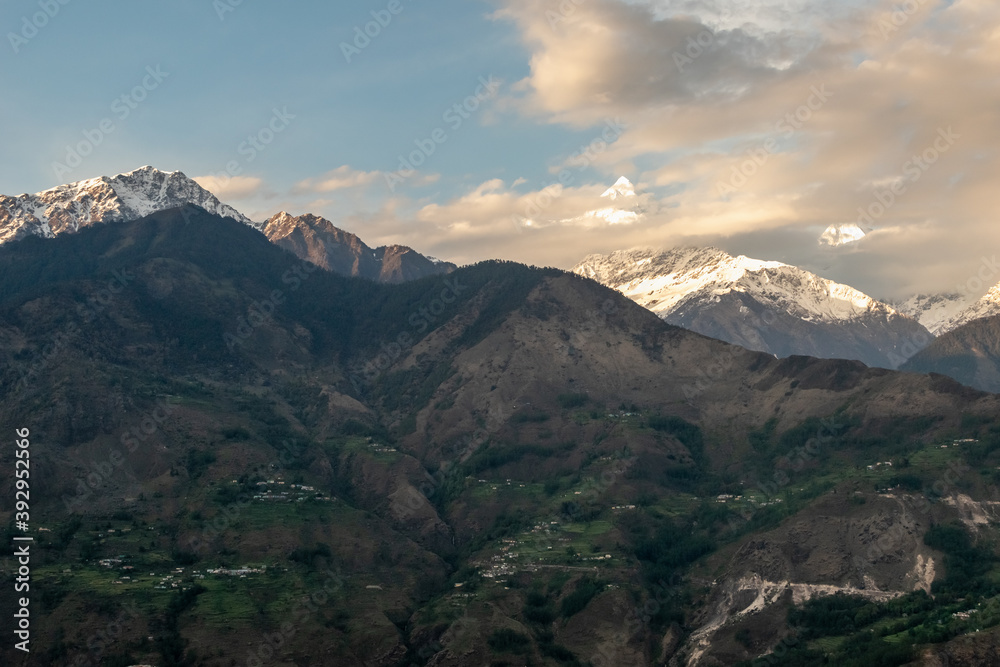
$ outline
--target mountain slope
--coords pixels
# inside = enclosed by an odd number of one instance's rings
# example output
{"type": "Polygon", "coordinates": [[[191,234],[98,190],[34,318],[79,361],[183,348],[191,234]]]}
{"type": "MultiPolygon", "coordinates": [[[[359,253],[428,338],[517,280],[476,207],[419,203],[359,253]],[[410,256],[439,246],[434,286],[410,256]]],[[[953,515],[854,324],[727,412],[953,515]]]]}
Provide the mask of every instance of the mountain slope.
{"type": "Polygon", "coordinates": [[[358,236],[335,227],[329,220],[309,214],[296,217],[282,211],[266,221],[261,230],[273,243],[322,268],[344,275],[364,278],[385,283],[399,283],[427,276],[448,273],[456,268],[454,264],[432,260],[405,246],[392,245],[371,249],[358,236]]]}
{"type": "MultiPolygon", "coordinates": [[[[869,368],[858,362],[794,357],[779,360],[669,325],[644,308],[590,279],[506,262],[488,262],[394,286],[349,279],[297,259],[245,225],[189,208],[46,240],[32,238],[0,247],[0,421],[6,429],[30,427],[36,560],[32,633],[39,650],[17,664],[202,664],[208,667],[268,660],[277,650],[287,664],[359,665],[600,664],[730,664],[767,653],[792,631],[787,612],[809,595],[864,591],[874,606],[864,618],[899,617],[884,599],[901,595],[915,624],[949,632],[962,627],[952,607],[982,603],[983,629],[996,596],[989,587],[997,572],[971,573],[973,586],[926,603],[925,587],[941,580],[943,553],[923,538],[929,526],[967,520],[986,541],[995,536],[992,471],[1000,462],[1000,398],[963,388],[950,380],[869,368]],[[90,641],[125,609],[134,614],[102,657],[90,641]],[[957,438],[981,439],[981,444],[940,448],[957,438]],[[934,487],[933,502],[920,503],[919,489],[934,487]],[[895,460],[905,490],[890,467],[866,468],[895,460]]],[[[0,587],[0,613],[13,613],[13,586],[0,587]]],[[[883,640],[864,626],[844,645],[883,640]]],[[[14,470],[14,451],[0,450],[1,469],[14,470]]],[[[13,498],[13,478],[0,476],[0,494],[13,498]]],[[[0,660],[14,664],[11,642],[0,648],[0,660]]],[[[0,509],[1,525],[9,527],[10,505],[0,509]]]]}
{"type": "Polygon", "coordinates": [[[1000,316],[988,316],[974,319],[941,335],[928,346],[908,360],[900,369],[922,373],[934,372],[949,376],[966,385],[985,391],[1000,392],[1000,316]]]}
{"type": "Polygon", "coordinates": [[[638,249],[588,257],[572,270],[618,290],[672,324],[752,349],[783,357],[798,354],[829,358],[857,359],[871,366],[895,367],[931,338],[920,324],[860,292],[789,265],[733,256],[714,248],[683,248],[664,252],[638,249]]]}
{"type": "Polygon", "coordinates": [[[214,195],[180,172],[163,172],[148,166],[139,169],[112,177],[104,176],[61,186],[32,195],[24,194],[14,197],[0,195],[0,243],[16,240],[28,235],[47,237],[68,233],[96,224],[128,221],[156,212],[192,203],[211,213],[246,223],[251,221],[234,209],[220,202],[214,195]]]}

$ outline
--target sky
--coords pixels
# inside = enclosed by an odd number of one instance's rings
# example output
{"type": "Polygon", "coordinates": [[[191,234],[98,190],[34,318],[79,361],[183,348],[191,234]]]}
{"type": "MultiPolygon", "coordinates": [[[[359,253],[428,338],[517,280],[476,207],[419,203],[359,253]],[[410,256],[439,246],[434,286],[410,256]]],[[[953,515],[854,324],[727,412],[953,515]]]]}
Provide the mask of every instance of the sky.
{"type": "Polygon", "coordinates": [[[881,298],[900,298],[916,292],[965,292],[976,298],[1000,279],[1000,228],[995,223],[1000,172],[1000,4],[993,0],[446,0],[263,3],[259,0],[179,0],[168,3],[97,0],[5,0],[0,6],[0,147],[0,192],[14,195],[147,165],[187,174],[255,221],[279,212],[320,214],[373,246],[396,242],[460,264],[496,257],[568,269],[589,254],[646,246],[714,245],[735,254],[795,264],[881,298]],[[610,204],[599,196],[622,175],[634,182],[638,194],[628,205],[631,215],[593,215],[610,204]],[[822,239],[858,239],[833,246],[822,239]]]}

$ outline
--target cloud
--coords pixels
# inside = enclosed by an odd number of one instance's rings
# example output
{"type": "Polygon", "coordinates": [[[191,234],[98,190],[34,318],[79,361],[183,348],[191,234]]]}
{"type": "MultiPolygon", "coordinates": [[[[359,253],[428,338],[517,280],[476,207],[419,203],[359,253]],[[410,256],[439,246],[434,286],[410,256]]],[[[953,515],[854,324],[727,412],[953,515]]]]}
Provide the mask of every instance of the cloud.
{"type": "Polygon", "coordinates": [[[263,185],[263,180],[257,177],[243,176],[223,177],[213,176],[199,176],[192,179],[224,202],[235,199],[244,199],[259,194],[263,185]]]}
{"type": "Polygon", "coordinates": [[[440,174],[434,173],[415,172],[406,177],[377,170],[367,172],[354,169],[347,165],[343,165],[318,177],[305,179],[296,184],[292,190],[292,194],[317,193],[327,193],[358,188],[364,188],[376,182],[383,182],[387,184],[392,181],[397,184],[404,183],[413,187],[421,187],[437,182],[440,178],[440,174]]]}
{"type": "MultiPolygon", "coordinates": [[[[1000,64],[1000,4],[983,0],[929,0],[902,4],[879,0],[758,0],[749,4],[709,0],[596,0],[540,6],[529,0],[506,0],[494,17],[514,23],[530,56],[528,74],[504,100],[506,108],[536,121],[585,128],[599,127],[608,117],[620,116],[628,129],[591,165],[612,179],[621,164],[644,165],[641,179],[659,192],[660,214],[645,221],[646,245],[703,240],[740,252],[738,243],[757,248],[753,236],[774,242],[763,258],[824,265],[829,276],[878,293],[930,288],[963,277],[966,257],[978,262],[981,246],[1000,246],[1000,229],[995,223],[995,183],[1000,176],[1000,89],[995,74],[1000,64]],[[863,243],[816,249],[816,238],[826,229],[845,225],[880,229],[863,243]],[[931,273],[900,270],[909,263],[933,268],[931,273]]],[[[445,208],[453,213],[460,203],[470,216],[498,205],[495,195],[478,205],[464,197],[445,208]]],[[[604,251],[623,246],[612,239],[604,251]]]]}
{"type": "MultiPolygon", "coordinates": [[[[488,179],[432,202],[416,199],[409,190],[439,181],[439,174],[414,173],[394,192],[380,187],[391,172],[357,170],[347,165],[299,182],[288,197],[334,210],[337,225],[358,233],[369,243],[400,243],[458,263],[496,257],[567,268],[587,254],[637,246],[712,244],[732,252],[793,263],[878,296],[949,289],[976,268],[985,249],[1000,247],[995,184],[1000,176],[1000,30],[1000,4],[986,0],[921,0],[910,4],[884,0],[572,0],[497,0],[495,19],[513,25],[527,53],[526,75],[498,98],[496,108],[501,120],[567,126],[598,142],[585,158],[537,155],[550,166],[555,185],[530,189],[524,178],[488,179]],[[599,195],[624,172],[642,185],[636,215],[592,214],[609,206],[599,195]],[[873,231],[854,243],[817,244],[826,229],[838,241],[854,228],[873,231]],[[343,198],[376,208],[344,214],[343,198]],[[625,129],[597,141],[612,123],[625,129]],[[558,175],[568,170],[572,177],[560,183],[558,175]]],[[[487,165],[500,175],[506,165],[487,165]]]]}
{"type": "Polygon", "coordinates": [[[638,3],[629,4],[615,0],[586,0],[558,20],[551,12],[539,11],[538,3],[528,0],[511,0],[494,16],[512,21],[520,28],[523,41],[532,51],[529,76],[514,85],[522,94],[521,109],[531,114],[553,114],[557,121],[580,125],[592,124],[607,116],[699,100],[703,104],[738,100],[748,88],[767,81],[792,58],[801,58],[811,47],[790,30],[761,35],[741,27],[714,29],[691,14],[657,18],[654,6],[638,3]]]}
{"type": "Polygon", "coordinates": [[[500,179],[490,179],[473,187],[463,194],[441,203],[422,204],[403,197],[390,198],[378,211],[353,214],[339,220],[337,224],[362,235],[369,244],[399,243],[456,263],[469,263],[489,257],[514,259],[537,265],[569,267],[595,249],[643,243],[651,235],[660,235],[661,213],[654,198],[642,191],[622,202],[600,196],[608,189],[608,183],[598,182],[571,186],[555,185],[529,192],[520,192],[500,179]],[[618,217],[610,213],[624,211],[618,217]]]}
{"type": "Polygon", "coordinates": [[[309,178],[298,182],[292,191],[298,194],[310,192],[315,193],[326,193],[341,190],[367,186],[383,177],[382,172],[378,171],[367,172],[353,169],[348,165],[344,165],[315,178],[309,178]]]}

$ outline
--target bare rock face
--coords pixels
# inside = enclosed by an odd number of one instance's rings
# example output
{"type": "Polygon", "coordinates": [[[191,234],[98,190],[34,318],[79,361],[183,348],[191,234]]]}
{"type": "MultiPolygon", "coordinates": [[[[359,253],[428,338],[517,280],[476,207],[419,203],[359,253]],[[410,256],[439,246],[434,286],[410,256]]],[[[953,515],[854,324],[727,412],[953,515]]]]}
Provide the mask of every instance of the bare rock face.
{"type": "MultiPolygon", "coordinates": [[[[930,591],[931,584],[941,572],[941,556],[923,543],[923,535],[933,521],[952,520],[958,515],[945,503],[932,509],[916,495],[853,493],[842,487],[776,529],[747,538],[730,553],[725,573],[712,583],[709,603],[702,609],[697,629],[687,643],[690,655],[689,664],[726,664],[748,658],[729,638],[737,628],[754,626],[756,637],[760,619],[776,613],[783,618],[790,604],[799,605],[811,599],[840,593],[881,602],[918,590],[930,591]]],[[[780,638],[773,636],[771,645],[780,638]]]]}
{"type": "Polygon", "coordinates": [[[329,220],[313,215],[292,216],[283,211],[265,222],[261,230],[273,243],[322,268],[344,275],[365,278],[382,283],[400,283],[426,276],[450,273],[456,268],[455,264],[433,260],[405,246],[393,245],[371,249],[358,236],[335,227],[329,220]]]}

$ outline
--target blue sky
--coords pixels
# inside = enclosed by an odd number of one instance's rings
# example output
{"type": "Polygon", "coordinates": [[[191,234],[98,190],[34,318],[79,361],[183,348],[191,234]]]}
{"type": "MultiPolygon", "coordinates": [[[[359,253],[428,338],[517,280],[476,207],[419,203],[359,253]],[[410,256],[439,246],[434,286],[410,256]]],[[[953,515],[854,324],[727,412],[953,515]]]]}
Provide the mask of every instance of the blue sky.
{"type": "Polygon", "coordinates": [[[590,253],[640,246],[711,245],[763,259],[791,262],[882,297],[953,289],[978,271],[984,253],[1000,245],[995,196],[1000,140],[1000,38],[991,27],[1000,23],[1000,5],[984,0],[922,0],[906,11],[884,0],[514,0],[311,2],[268,3],[246,0],[184,0],[168,3],[86,0],[8,0],[0,5],[0,121],[0,192],[14,195],[150,164],[166,171],[181,170],[257,221],[281,211],[321,214],[373,244],[396,242],[460,263],[496,257],[567,268],[590,253]],[[604,215],[603,191],[624,174],[639,190],[628,215],[604,215]],[[392,19],[347,63],[343,46],[374,20],[372,11],[392,19]],[[866,235],[841,246],[820,242],[823,234],[860,223],[866,235]],[[419,144],[434,147],[413,173],[399,180],[399,156],[413,154],[419,144]],[[925,169],[907,170],[913,158],[931,149],[943,131],[952,138],[925,169]],[[74,165],[66,152],[82,143],[93,150],[74,165]],[[472,101],[483,80],[498,82],[491,94],[472,101]],[[471,102],[460,123],[448,108],[471,102]],[[268,141],[260,151],[245,143],[252,134],[268,141]]]}
{"type": "MultiPolygon", "coordinates": [[[[480,75],[510,81],[527,75],[526,55],[511,24],[488,19],[495,8],[483,2],[401,2],[402,11],[348,64],[339,44],[354,41],[354,27],[373,21],[370,11],[385,12],[388,3],[246,2],[222,13],[211,0],[123,3],[98,0],[72,0],[15,53],[6,39],[0,80],[5,90],[21,92],[2,101],[6,159],[1,166],[4,192],[36,191],[60,184],[51,163],[65,161],[66,147],[79,141],[111,112],[112,101],[141,83],[147,66],[159,66],[169,75],[70,175],[71,179],[122,172],[147,163],[168,171],[178,169],[192,176],[221,171],[244,138],[264,126],[276,107],[296,116],[286,132],[262,152],[247,172],[268,174],[268,184],[277,189],[345,164],[367,171],[396,169],[398,155],[413,150],[412,142],[440,125],[443,111],[475,90],[480,75]]],[[[465,125],[433,157],[428,166],[450,175],[437,189],[446,195],[465,184],[513,173],[529,178],[542,178],[546,166],[538,154],[557,153],[571,146],[574,132],[517,121],[485,125],[479,120],[465,125]]],[[[11,0],[0,7],[0,26],[20,34],[24,18],[40,11],[39,3],[11,0]]]]}

